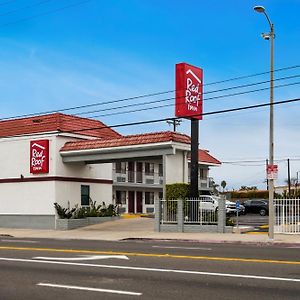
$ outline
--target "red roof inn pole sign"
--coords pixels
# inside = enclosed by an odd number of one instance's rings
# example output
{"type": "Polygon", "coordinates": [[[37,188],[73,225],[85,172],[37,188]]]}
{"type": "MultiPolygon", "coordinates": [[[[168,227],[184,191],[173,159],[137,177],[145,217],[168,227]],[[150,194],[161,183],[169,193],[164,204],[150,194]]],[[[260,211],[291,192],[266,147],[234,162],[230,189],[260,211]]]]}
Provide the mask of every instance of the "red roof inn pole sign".
{"type": "Polygon", "coordinates": [[[49,140],[37,140],[35,141],[31,141],[30,144],[30,173],[36,174],[43,173],[48,173],[49,171],[49,140]]]}
{"type": "Polygon", "coordinates": [[[203,69],[184,63],[180,63],[176,65],[176,102],[175,113],[176,117],[191,118],[195,119],[202,120],[202,106],[203,78],[203,69]]]}

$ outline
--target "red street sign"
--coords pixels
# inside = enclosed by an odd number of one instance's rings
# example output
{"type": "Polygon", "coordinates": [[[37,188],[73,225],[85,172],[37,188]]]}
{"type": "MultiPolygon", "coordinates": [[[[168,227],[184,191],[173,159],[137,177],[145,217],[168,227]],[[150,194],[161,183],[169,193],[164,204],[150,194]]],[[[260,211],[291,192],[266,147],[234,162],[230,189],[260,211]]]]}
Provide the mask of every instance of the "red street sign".
{"type": "Polygon", "coordinates": [[[278,177],[278,165],[274,165],[274,164],[272,165],[267,165],[267,179],[277,179],[278,177]]]}
{"type": "Polygon", "coordinates": [[[203,69],[184,63],[176,64],[176,98],[175,113],[176,117],[192,118],[202,120],[202,116],[203,96],[203,69]]]}
{"type": "Polygon", "coordinates": [[[34,174],[43,173],[48,173],[49,171],[49,140],[38,140],[34,141],[30,141],[30,173],[34,174]]]}

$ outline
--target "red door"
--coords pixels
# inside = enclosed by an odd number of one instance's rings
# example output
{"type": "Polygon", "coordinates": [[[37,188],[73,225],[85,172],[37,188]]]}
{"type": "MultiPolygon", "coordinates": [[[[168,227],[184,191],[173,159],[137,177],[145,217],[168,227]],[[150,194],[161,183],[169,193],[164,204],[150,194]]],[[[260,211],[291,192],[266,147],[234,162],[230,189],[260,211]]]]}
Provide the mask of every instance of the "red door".
{"type": "Polygon", "coordinates": [[[136,201],[137,210],[136,208],[137,213],[143,213],[143,193],[141,192],[137,192],[136,194],[136,198],[137,202],[136,201]]]}
{"type": "Polygon", "coordinates": [[[135,213],[135,192],[133,191],[129,191],[128,194],[128,213],[135,213]]]}

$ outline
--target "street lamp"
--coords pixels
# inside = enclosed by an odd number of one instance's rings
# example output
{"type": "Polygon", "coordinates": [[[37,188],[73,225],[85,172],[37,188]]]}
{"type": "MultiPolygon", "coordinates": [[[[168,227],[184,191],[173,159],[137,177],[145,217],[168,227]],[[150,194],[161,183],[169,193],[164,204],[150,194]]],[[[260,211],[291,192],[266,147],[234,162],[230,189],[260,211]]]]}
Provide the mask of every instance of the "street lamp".
{"type": "MultiPolygon", "coordinates": [[[[270,118],[269,141],[269,164],[272,165],[274,164],[274,109],[273,105],[274,101],[273,93],[274,87],[273,80],[274,82],[274,40],[275,36],[274,29],[274,24],[271,22],[269,17],[265,11],[265,8],[262,6],[254,6],[254,10],[259,13],[263,13],[267,19],[270,27],[270,33],[262,33],[262,37],[266,40],[270,40],[270,118]]],[[[274,196],[274,177],[269,180],[269,230],[268,235],[269,233],[269,239],[274,240],[274,218],[275,220],[274,211],[274,202],[273,204],[274,196]]]]}

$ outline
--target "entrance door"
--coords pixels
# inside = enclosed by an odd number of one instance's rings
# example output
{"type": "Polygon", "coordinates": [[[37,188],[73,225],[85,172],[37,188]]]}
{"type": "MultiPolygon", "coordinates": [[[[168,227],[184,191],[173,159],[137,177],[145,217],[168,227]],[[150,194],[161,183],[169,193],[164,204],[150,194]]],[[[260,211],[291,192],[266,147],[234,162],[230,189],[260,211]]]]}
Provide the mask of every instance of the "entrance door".
{"type": "Polygon", "coordinates": [[[133,191],[129,191],[128,194],[128,213],[134,213],[135,211],[135,192],[133,191]]]}
{"type": "Polygon", "coordinates": [[[137,192],[136,195],[136,199],[137,213],[143,213],[143,203],[142,205],[143,199],[143,193],[141,192],[137,192]]]}

